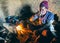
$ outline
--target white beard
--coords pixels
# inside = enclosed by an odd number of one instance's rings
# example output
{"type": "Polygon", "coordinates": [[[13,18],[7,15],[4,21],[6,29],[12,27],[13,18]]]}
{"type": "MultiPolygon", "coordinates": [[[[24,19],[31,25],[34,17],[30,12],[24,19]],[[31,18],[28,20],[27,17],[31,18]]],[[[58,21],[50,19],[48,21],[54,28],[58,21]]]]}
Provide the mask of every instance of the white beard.
{"type": "Polygon", "coordinates": [[[41,15],[42,16],[46,13],[41,12],[40,16],[41,15]]]}

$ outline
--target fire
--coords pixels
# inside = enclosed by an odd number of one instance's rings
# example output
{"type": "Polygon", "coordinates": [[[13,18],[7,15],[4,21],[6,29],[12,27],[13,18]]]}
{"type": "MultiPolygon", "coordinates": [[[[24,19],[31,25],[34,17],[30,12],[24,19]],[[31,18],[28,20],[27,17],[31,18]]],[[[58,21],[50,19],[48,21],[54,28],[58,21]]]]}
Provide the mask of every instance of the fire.
{"type": "Polygon", "coordinates": [[[16,28],[18,29],[16,30],[22,30],[22,28],[19,24],[16,28]]]}
{"type": "Polygon", "coordinates": [[[28,38],[29,38],[29,34],[33,32],[31,30],[24,27],[23,23],[21,23],[16,27],[17,33],[17,39],[21,40],[20,41],[20,43],[25,43],[28,38]]]}
{"type": "Polygon", "coordinates": [[[32,24],[37,26],[38,25],[42,25],[42,19],[40,19],[40,18],[35,20],[34,22],[33,18],[34,20],[34,14],[31,18],[30,16],[30,19],[29,19],[32,24]]]}
{"type": "MultiPolygon", "coordinates": [[[[24,23],[24,21],[22,22],[17,26],[16,25],[17,37],[20,41],[20,43],[25,43],[31,36],[34,41],[30,41],[34,43],[37,42],[40,37],[40,35],[37,36],[36,34],[37,30],[32,31],[32,29],[31,31],[29,26],[31,25],[28,24],[26,25],[27,27],[24,26],[25,21],[24,23]]],[[[36,21],[31,21],[33,20],[33,16],[29,19],[30,21],[33,25],[39,25],[40,20],[39,22],[38,20],[36,21]]],[[[44,30],[42,33],[43,36],[47,36],[47,30],[44,30]]],[[[31,28],[32,28],[32,27],[31,26],[31,28]]]]}
{"type": "Polygon", "coordinates": [[[29,19],[32,24],[36,26],[39,25],[39,19],[38,19],[34,21],[33,18],[34,20],[34,14],[31,18],[30,16],[30,19],[29,19]]]}
{"type": "Polygon", "coordinates": [[[33,32],[29,29],[24,27],[23,23],[20,23],[16,28],[16,29],[19,35],[21,33],[22,34],[26,34],[30,32],[33,32]]]}
{"type": "Polygon", "coordinates": [[[16,28],[16,29],[18,33],[19,34],[23,34],[24,30],[22,22],[21,24],[19,24],[16,28]]]}

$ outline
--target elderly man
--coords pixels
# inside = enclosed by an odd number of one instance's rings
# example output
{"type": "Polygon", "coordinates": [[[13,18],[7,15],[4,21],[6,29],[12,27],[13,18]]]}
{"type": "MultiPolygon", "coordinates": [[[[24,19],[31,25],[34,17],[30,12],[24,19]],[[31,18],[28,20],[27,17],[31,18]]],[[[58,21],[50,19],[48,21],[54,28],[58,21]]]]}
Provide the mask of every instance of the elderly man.
{"type": "Polygon", "coordinates": [[[39,6],[39,10],[40,9],[37,14],[34,15],[32,21],[36,21],[34,20],[39,19],[39,25],[44,24],[46,26],[45,24],[47,24],[47,25],[54,36],[56,36],[55,31],[53,24],[54,20],[54,14],[52,12],[48,11],[48,2],[46,1],[42,1],[39,6]]]}

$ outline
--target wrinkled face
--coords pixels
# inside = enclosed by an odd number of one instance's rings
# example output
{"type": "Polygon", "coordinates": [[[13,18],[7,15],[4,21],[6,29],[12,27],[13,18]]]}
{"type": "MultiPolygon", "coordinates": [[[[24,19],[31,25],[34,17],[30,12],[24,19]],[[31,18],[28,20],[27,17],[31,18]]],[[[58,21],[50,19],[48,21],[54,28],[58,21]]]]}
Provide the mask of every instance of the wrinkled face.
{"type": "Polygon", "coordinates": [[[42,15],[46,14],[47,10],[45,7],[41,7],[40,10],[40,14],[42,15]]]}

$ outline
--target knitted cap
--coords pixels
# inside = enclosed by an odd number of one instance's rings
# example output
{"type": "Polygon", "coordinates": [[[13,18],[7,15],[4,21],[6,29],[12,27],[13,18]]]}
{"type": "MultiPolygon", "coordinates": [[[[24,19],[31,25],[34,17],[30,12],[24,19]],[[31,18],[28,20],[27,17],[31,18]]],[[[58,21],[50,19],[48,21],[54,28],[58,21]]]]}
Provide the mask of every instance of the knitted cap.
{"type": "Polygon", "coordinates": [[[40,7],[44,7],[48,9],[48,1],[43,1],[40,3],[40,7]]]}

